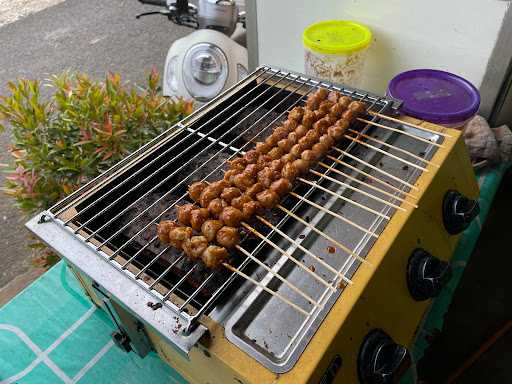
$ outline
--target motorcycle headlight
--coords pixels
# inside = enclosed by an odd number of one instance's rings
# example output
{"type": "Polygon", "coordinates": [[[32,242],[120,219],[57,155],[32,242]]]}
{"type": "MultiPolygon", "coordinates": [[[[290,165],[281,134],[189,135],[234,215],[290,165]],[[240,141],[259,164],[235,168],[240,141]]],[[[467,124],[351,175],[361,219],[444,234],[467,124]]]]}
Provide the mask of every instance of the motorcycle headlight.
{"type": "Polygon", "coordinates": [[[209,43],[200,43],[191,47],[184,56],[183,76],[185,87],[192,97],[201,102],[205,102],[210,100],[220,93],[226,83],[228,75],[228,65],[227,58],[223,51],[218,47],[209,43]]]}
{"type": "Polygon", "coordinates": [[[178,72],[177,74],[178,68],[178,62],[179,56],[173,56],[168,62],[166,78],[167,84],[170,90],[173,94],[177,94],[178,90],[178,72]]]}

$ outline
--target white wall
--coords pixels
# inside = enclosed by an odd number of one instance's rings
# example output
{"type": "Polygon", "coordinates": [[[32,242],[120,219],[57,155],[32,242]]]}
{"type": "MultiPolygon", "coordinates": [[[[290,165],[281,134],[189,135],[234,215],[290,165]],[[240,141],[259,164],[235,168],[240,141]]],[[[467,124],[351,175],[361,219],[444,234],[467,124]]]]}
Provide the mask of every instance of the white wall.
{"type": "Polygon", "coordinates": [[[359,21],[367,25],[374,33],[374,42],[368,55],[364,81],[361,88],[380,94],[384,93],[388,80],[401,71],[416,68],[430,68],[441,69],[456,73],[471,81],[478,87],[481,83],[505,13],[509,5],[509,1],[486,0],[257,0],[259,64],[270,64],[303,72],[303,59],[302,32],[307,25],[317,21],[329,19],[342,19],[359,21]]]}

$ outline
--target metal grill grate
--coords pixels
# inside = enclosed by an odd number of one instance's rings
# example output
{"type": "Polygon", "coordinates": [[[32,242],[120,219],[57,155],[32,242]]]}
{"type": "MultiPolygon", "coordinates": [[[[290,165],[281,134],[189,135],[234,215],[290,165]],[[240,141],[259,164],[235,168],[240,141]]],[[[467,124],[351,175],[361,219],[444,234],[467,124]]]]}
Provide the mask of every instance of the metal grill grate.
{"type": "Polygon", "coordinates": [[[185,321],[184,333],[193,329],[201,316],[210,312],[225,290],[234,288],[233,283],[237,275],[249,275],[257,267],[266,273],[253,276],[260,290],[274,288],[276,276],[283,286],[289,286],[283,265],[291,260],[294,268],[303,269],[308,258],[313,256],[308,240],[311,235],[322,235],[322,220],[339,220],[354,233],[352,244],[341,244],[330,236],[347,256],[341,263],[314,259],[317,271],[303,272],[310,280],[297,288],[305,292],[308,284],[325,285],[313,301],[294,294],[292,303],[305,313],[301,328],[308,327],[315,315],[326,309],[328,300],[343,284],[351,284],[350,276],[364,259],[365,253],[393,214],[407,195],[414,191],[414,186],[408,181],[383,170],[376,164],[365,161],[360,153],[373,151],[411,168],[416,176],[426,168],[428,153],[412,155],[407,149],[388,144],[386,136],[378,138],[370,134],[371,129],[381,129],[391,135],[399,133],[435,146],[432,136],[421,136],[421,131],[401,128],[382,115],[391,111],[396,101],[328,84],[296,74],[263,66],[246,79],[60,203],[50,209],[51,216],[121,271],[164,303],[185,321]],[[308,95],[320,87],[337,90],[354,99],[366,101],[369,113],[357,123],[349,137],[316,166],[307,179],[301,180],[292,194],[282,201],[282,208],[261,219],[244,238],[231,262],[237,273],[228,270],[208,271],[198,264],[188,262],[182,255],[158,242],[154,226],[161,220],[173,217],[176,205],[187,201],[186,186],[196,180],[213,181],[221,177],[227,160],[252,148],[254,141],[265,138],[293,107],[303,104],[308,95]],[[353,207],[354,217],[338,215],[337,203],[353,207]],[[365,224],[356,222],[360,211],[371,217],[365,224]],[[313,208],[316,213],[308,223],[307,215],[313,208]],[[277,258],[271,256],[277,246],[281,251],[277,258]]]}

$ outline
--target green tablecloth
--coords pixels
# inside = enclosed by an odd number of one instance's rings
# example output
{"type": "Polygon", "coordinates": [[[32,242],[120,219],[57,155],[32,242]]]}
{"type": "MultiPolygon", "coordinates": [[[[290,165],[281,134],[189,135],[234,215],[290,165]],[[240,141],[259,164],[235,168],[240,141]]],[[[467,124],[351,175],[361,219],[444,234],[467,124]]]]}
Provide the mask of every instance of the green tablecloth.
{"type": "MultiPolygon", "coordinates": [[[[125,384],[138,383],[186,383],[180,376],[153,353],[141,360],[133,353],[126,354],[115,347],[109,336],[114,327],[104,312],[92,306],[63,262],[60,262],[7,304],[0,311],[0,384],[9,383],[93,383],[125,384]]],[[[463,235],[453,259],[454,276],[449,285],[434,303],[411,349],[415,359],[419,359],[427,346],[426,337],[437,329],[442,329],[443,318],[474,247],[506,167],[502,166],[482,172],[478,176],[481,192],[480,204],[481,210],[480,216],[463,235]]],[[[415,382],[412,373],[406,381],[415,382]]]]}

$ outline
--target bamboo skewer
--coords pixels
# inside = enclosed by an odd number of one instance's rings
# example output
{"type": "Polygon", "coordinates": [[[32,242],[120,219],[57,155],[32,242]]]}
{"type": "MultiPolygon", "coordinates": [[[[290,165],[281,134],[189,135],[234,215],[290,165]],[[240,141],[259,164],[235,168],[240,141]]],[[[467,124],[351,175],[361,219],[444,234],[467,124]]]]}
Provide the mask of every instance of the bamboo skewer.
{"type": "Polygon", "coordinates": [[[442,136],[451,138],[454,137],[446,133],[440,132],[424,127],[408,122],[397,119],[390,116],[384,115],[376,112],[368,111],[369,114],[401,124],[410,126],[411,127],[428,132],[436,134],[442,136]]]}
{"type": "Polygon", "coordinates": [[[355,201],[347,198],[328,189],[314,182],[312,182],[303,178],[300,177],[297,179],[307,184],[324,191],[340,199],[348,202],[380,217],[390,220],[390,217],[379,212],[355,201]]]}
{"type": "Polygon", "coordinates": [[[268,272],[272,274],[273,276],[277,278],[290,288],[316,307],[323,308],[315,300],[303,292],[298,288],[273,270],[255,257],[251,255],[248,251],[241,247],[242,246],[237,245],[236,248],[243,253],[252,260],[262,267],[268,272]]]}
{"type": "Polygon", "coordinates": [[[307,203],[314,207],[335,217],[343,221],[372,236],[378,239],[378,235],[357,224],[342,216],[325,208],[302,196],[296,193],[292,192],[290,192],[290,194],[298,199],[307,203]]]}
{"type": "Polygon", "coordinates": [[[430,171],[426,168],[420,166],[402,158],[391,153],[383,150],[379,148],[351,136],[347,135],[343,136],[352,141],[371,149],[375,151],[383,154],[408,165],[420,170],[424,172],[428,172],[430,171]]]}
{"type": "Polygon", "coordinates": [[[241,271],[237,269],[226,263],[221,264],[231,271],[241,276],[252,283],[264,290],[268,293],[278,298],[285,303],[289,305],[306,316],[308,318],[310,314],[295,304],[278,293],[271,290],[267,287],[261,283],[257,281],[241,271]]]}
{"type": "Polygon", "coordinates": [[[258,231],[242,221],[242,226],[251,232],[271,246],[289,259],[319,282],[333,291],[336,291],[336,288],[335,288],[312,271],[305,265],[293,257],[291,255],[258,231]]]}
{"type": "Polygon", "coordinates": [[[347,247],[334,239],[330,236],[321,231],[292,212],[279,204],[277,207],[306,226],[314,231],[321,236],[330,241],[349,254],[349,256],[353,257],[363,263],[365,263],[371,266],[372,264],[368,261],[360,256],[356,254],[347,247]]]}
{"type": "MultiPolygon", "coordinates": [[[[387,176],[392,179],[401,183],[411,188],[412,189],[419,190],[419,188],[403,180],[398,177],[391,174],[367,162],[352,155],[351,154],[336,147],[333,147],[333,149],[350,158],[354,159],[359,162],[387,176]]],[[[334,161],[338,162],[341,161],[329,155],[326,156],[334,161]]]]}
{"type": "Polygon", "coordinates": [[[322,265],[324,267],[333,273],[337,276],[340,275],[343,280],[349,284],[353,284],[353,282],[348,278],[335,269],[330,265],[314,254],[309,250],[296,241],[291,238],[286,234],[278,228],[262,217],[258,215],[256,217],[263,223],[289,241],[294,245],[300,249],[322,265]]]}
{"type": "Polygon", "coordinates": [[[410,197],[416,200],[419,198],[408,192],[402,190],[366,172],[350,164],[336,158],[327,156],[329,158],[342,165],[359,173],[372,180],[377,182],[382,185],[402,194],[410,197]]]}
{"type": "Polygon", "coordinates": [[[360,193],[384,204],[403,211],[406,212],[407,210],[397,205],[380,198],[360,189],[354,187],[349,184],[343,182],[329,176],[321,173],[314,170],[310,170],[311,172],[312,173],[318,176],[323,177],[333,182],[346,187],[356,192],[360,193]]]}
{"type": "Polygon", "coordinates": [[[420,141],[442,148],[446,147],[445,146],[423,138],[405,131],[395,128],[394,128],[384,125],[371,121],[361,118],[357,118],[357,120],[361,121],[368,124],[376,126],[380,128],[386,129],[392,131],[405,135],[420,141]]]}
{"type": "Polygon", "coordinates": [[[416,159],[425,163],[433,166],[437,168],[441,168],[439,167],[441,166],[428,160],[411,152],[397,146],[390,144],[366,134],[357,131],[352,129],[347,129],[352,133],[353,133],[378,143],[387,147],[405,154],[416,159]]]}
{"type": "Polygon", "coordinates": [[[317,163],[323,167],[338,174],[365,186],[371,189],[404,203],[405,203],[415,208],[418,208],[418,205],[410,202],[402,197],[399,197],[372,185],[343,172],[337,169],[322,162],[317,163]]]}

